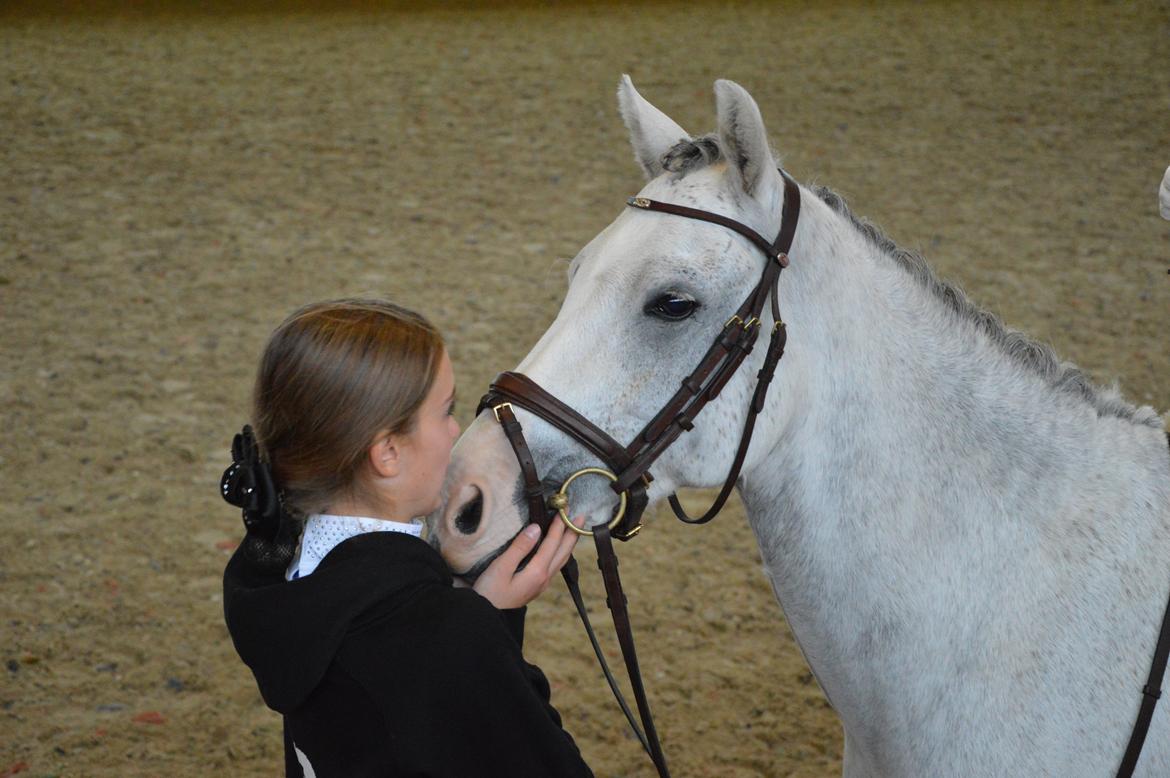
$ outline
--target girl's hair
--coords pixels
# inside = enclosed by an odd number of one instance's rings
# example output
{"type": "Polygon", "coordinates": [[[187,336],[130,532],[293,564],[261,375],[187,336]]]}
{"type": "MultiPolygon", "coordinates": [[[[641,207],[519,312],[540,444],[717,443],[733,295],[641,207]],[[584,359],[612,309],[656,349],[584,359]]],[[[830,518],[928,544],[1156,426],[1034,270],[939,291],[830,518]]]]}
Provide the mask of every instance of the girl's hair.
{"type": "Polygon", "coordinates": [[[262,357],[253,393],[253,422],[260,447],[269,463],[286,510],[296,519],[321,510],[333,499],[353,492],[356,475],[370,445],[381,431],[397,434],[411,431],[417,411],[432,386],[445,345],[439,332],[421,315],[391,303],[372,299],[345,299],[310,304],[294,312],[272,333],[262,357]]]}

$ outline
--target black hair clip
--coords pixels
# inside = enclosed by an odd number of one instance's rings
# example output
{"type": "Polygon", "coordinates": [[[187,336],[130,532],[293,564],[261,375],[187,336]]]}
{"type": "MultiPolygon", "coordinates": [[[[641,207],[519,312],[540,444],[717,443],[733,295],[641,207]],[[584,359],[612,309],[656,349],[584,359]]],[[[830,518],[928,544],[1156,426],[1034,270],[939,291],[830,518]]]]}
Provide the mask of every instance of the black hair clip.
{"type": "Polygon", "coordinates": [[[228,503],[241,508],[243,520],[247,532],[268,539],[275,538],[280,527],[282,510],[279,492],[275,484],[269,464],[262,460],[250,425],[244,425],[242,432],[234,436],[232,447],[233,462],[225,471],[220,482],[221,497],[228,503]]]}

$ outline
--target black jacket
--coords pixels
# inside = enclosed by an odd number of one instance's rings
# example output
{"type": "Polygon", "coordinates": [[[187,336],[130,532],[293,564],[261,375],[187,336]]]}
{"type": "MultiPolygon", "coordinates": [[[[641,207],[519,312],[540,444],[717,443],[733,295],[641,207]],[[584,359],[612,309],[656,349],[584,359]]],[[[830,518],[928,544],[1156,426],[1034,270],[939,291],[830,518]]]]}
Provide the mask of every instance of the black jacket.
{"type": "Polygon", "coordinates": [[[311,575],[294,581],[257,572],[238,550],[226,566],[224,584],[225,618],[237,651],[253,673],[266,704],[284,715],[287,775],[302,777],[297,750],[309,761],[317,778],[380,776],[588,776],[592,775],[549,701],[549,686],[542,672],[521,657],[524,610],[500,611],[471,589],[454,589],[450,572],[437,552],[419,538],[399,533],[368,533],[346,540],[331,551],[311,575]]]}

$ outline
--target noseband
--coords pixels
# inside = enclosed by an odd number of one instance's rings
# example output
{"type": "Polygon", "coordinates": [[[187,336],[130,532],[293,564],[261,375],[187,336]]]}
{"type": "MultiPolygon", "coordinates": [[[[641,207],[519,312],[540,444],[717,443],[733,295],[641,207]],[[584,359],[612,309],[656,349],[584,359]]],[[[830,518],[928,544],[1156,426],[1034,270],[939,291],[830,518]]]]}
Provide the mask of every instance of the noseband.
{"type": "Polygon", "coordinates": [[[680,387],[628,446],[622,446],[613,437],[523,374],[512,372],[499,373],[480,402],[476,415],[490,407],[514,450],[522,473],[529,520],[546,530],[554,515],[559,515],[570,530],[594,537],[613,620],[642,721],[641,731],[617,687],[594,635],[578,586],[575,559],[563,568],[564,577],[607,680],[629,722],[662,777],[669,775],[643,688],[611,536],[627,542],[641,530],[641,517],[648,503],[646,489],[654,479],[648,469],[681,434],[692,429],[695,417],[719,394],[754,347],[760,331],[762,310],[770,297],[773,325],[766,353],[749,407],[737,452],[719,494],[709,509],[696,519],[688,516],[675,495],[668,497],[672,508],[680,520],[694,524],[706,523],[719,513],[738,479],[750,444],[756,419],[764,406],[767,390],[785,347],[786,329],[780,315],[777,284],[781,271],[789,265],[788,255],[799,218],[800,188],[782,169],[784,196],[779,235],[771,243],[750,227],[720,214],[636,196],[626,202],[630,207],[714,223],[741,234],[759,248],[768,259],[757,284],[723,326],[697,367],[681,381],[680,387]],[[555,493],[548,496],[512,406],[522,407],[566,434],[597,456],[607,467],[585,467],[569,475],[555,493]],[[571,524],[567,490],[573,481],[588,474],[607,478],[620,501],[608,523],[588,531],[571,524]]]}

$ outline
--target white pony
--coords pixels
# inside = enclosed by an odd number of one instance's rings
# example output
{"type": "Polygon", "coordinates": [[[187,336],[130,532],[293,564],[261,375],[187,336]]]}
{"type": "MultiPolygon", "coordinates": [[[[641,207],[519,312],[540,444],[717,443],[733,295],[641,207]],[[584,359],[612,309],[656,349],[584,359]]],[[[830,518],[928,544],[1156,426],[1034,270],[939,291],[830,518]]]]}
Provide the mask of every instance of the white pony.
{"type": "Polygon", "coordinates": [[[1164,175],[1159,191],[1160,212],[1163,218],[1170,220],[1170,167],[1168,167],[1164,175]]]}
{"type": "MultiPolygon", "coordinates": [[[[845,726],[845,776],[1106,776],[1115,773],[1133,726],[1170,587],[1170,455],[1162,422],[1152,408],[1131,406],[1114,391],[1094,388],[1074,366],[1058,362],[1049,349],[1010,329],[850,212],[837,194],[805,187],[790,263],[778,286],[789,339],[738,485],[774,591],[811,668],[845,726]]],[[[622,442],[629,442],[695,365],[725,320],[758,278],[764,258],[751,243],[721,226],[628,208],[575,257],[561,312],[518,368],[622,442]]],[[[757,106],[745,90],[728,80],[715,83],[719,132],[695,139],[639,95],[627,77],[618,88],[622,114],[647,181],[642,196],[729,215],[770,238],[778,233],[784,189],[757,106]]],[[[446,506],[430,519],[431,536],[457,570],[471,567],[503,546],[527,519],[515,457],[490,411],[471,424],[454,453],[446,506]]],[[[652,501],[681,488],[720,484],[731,461],[764,349],[759,346],[720,396],[653,466],[652,501]]],[[[517,408],[541,476],[555,482],[595,461],[585,450],[532,415],[517,408]]],[[[1170,703],[1156,711],[1137,775],[1170,776],[1170,703]]],[[[615,498],[599,478],[572,493],[572,512],[588,512],[591,526],[607,519],[615,498]]],[[[1170,178],[1162,188],[1163,213],[1170,207],[1170,178]]]]}

